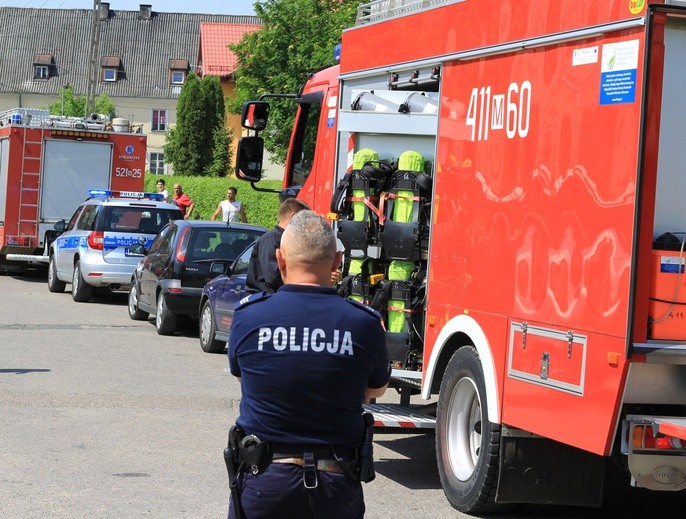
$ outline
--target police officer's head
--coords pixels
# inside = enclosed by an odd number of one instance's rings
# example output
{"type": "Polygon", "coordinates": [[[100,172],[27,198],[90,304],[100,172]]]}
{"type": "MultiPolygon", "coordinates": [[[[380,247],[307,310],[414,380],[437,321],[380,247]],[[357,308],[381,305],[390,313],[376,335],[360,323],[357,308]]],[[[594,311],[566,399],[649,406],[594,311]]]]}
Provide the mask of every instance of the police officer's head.
{"type": "Polygon", "coordinates": [[[310,284],[324,286],[331,286],[331,273],[340,267],[342,253],[337,251],[335,235],[329,223],[322,217],[310,210],[302,210],[293,215],[282,237],[280,247],[276,252],[278,265],[285,283],[302,284],[310,284]]]}
{"type": "Polygon", "coordinates": [[[284,229],[285,229],[293,215],[301,211],[310,209],[306,203],[296,198],[288,198],[280,204],[277,217],[279,226],[284,229]]]}

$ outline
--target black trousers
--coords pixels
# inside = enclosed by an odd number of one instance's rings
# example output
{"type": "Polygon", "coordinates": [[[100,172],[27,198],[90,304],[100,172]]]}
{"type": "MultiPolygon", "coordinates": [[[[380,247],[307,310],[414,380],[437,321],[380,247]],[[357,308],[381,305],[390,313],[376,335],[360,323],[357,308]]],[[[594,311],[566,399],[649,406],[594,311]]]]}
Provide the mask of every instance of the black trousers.
{"type": "MultiPolygon", "coordinates": [[[[354,481],[344,474],[318,471],[318,486],[314,489],[306,489],[303,483],[303,468],[292,464],[270,464],[265,470],[255,475],[249,472],[243,474],[238,485],[245,519],[288,519],[292,518],[305,519],[359,519],[364,517],[365,509],[362,487],[359,481],[354,481]]],[[[231,499],[228,518],[235,519],[234,504],[231,499]]]]}

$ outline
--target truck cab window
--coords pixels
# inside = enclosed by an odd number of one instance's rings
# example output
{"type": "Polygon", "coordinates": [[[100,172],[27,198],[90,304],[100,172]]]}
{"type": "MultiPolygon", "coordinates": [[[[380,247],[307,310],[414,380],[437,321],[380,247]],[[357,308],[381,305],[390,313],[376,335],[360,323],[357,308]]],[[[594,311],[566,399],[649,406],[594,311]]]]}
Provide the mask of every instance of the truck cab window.
{"type": "Polygon", "coordinates": [[[302,186],[310,173],[314,160],[315,146],[321,109],[322,93],[319,92],[309,96],[308,102],[304,102],[300,104],[300,109],[297,121],[297,135],[294,145],[292,159],[292,168],[290,172],[290,180],[289,184],[292,186],[302,186]]]}

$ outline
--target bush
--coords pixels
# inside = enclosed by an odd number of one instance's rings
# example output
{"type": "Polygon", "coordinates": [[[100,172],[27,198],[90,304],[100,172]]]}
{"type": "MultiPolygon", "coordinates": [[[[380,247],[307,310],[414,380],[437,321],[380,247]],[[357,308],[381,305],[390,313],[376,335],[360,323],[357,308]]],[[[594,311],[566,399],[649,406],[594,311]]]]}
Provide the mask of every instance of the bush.
{"type": "MultiPolygon", "coordinates": [[[[170,198],[173,194],[173,187],[175,183],[181,184],[183,191],[195,202],[195,208],[191,218],[209,220],[216,209],[219,202],[225,199],[227,187],[234,186],[238,189],[237,200],[245,205],[247,218],[249,223],[260,225],[270,229],[276,225],[279,202],[277,194],[254,191],[248,183],[237,179],[171,175],[164,176],[149,174],[145,175],[145,192],[157,192],[156,183],[159,178],[164,178],[170,198]]],[[[281,180],[262,180],[258,185],[263,188],[281,189],[281,180]]]]}

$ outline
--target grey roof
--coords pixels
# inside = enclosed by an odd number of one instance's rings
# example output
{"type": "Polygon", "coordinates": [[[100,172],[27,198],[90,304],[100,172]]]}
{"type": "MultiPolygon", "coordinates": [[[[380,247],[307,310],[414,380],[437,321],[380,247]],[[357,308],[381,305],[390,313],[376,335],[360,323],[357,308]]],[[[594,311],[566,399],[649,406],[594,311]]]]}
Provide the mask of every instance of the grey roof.
{"type": "MultiPolygon", "coordinates": [[[[44,9],[1,7],[0,15],[0,93],[57,94],[63,85],[71,84],[77,94],[85,94],[87,90],[92,9],[44,9]],[[51,54],[54,58],[50,79],[34,79],[34,58],[40,54],[51,54]]],[[[152,12],[151,19],[140,19],[139,11],[123,11],[110,9],[108,18],[100,22],[100,36],[98,54],[95,60],[99,71],[102,57],[113,56],[121,58],[122,79],[111,84],[97,80],[96,95],[104,93],[112,97],[177,98],[181,87],[170,85],[170,60],[188,60],[191,66],[197,65],[201,22],[259,24],[261,20],[254,16],[247,16],[152,12]]]]}

